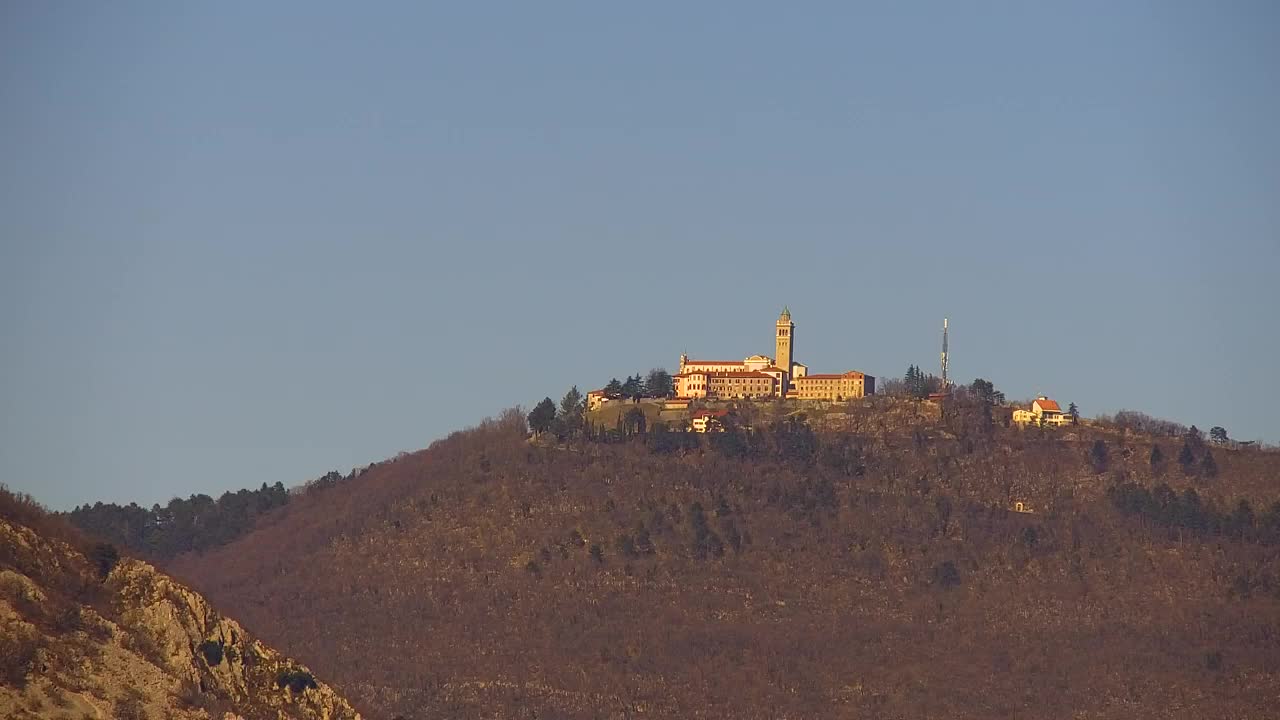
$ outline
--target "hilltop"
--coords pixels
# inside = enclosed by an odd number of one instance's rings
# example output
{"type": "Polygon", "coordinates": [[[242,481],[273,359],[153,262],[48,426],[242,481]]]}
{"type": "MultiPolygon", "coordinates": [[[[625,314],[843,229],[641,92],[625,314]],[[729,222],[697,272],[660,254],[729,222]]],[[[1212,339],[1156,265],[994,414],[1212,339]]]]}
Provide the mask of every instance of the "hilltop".
{"type": "Polygon", "coordinates": [[[522,413],[512,412],[349,478],[317,485],[259,520],[253,530],[221,547],[180,556],[168,567],[285,651],[305,659],[357,703],[383,717],[730,717],[1183,718],[1264,716],[1280,691],[1280,559],[1280,455],[1260,450],[1195,446],[1192,464],[1172,461],[1185,440],[1085,427],[1050,431],[1005,429],[982,407],[939,408],[885,399],[811,417],[793,413],[755,417],[745,428],[703,436],[658,431],[603,443],[578,437],[529,439],[522,413]],[[1169,462],[1152,460],[1156,444],[1169,462]]]}
{"type": "Polygon", "coordinates": [[[200,595],[141,561],[120,557],[114,546],[92,543],[29,500],[0,489],[0,673],[0,716],[7,718],[116,718],[120,720],[213,718],[359,720],[360,715],[307,668],[263,644],[234,621],[214,610],[200,595]]]}

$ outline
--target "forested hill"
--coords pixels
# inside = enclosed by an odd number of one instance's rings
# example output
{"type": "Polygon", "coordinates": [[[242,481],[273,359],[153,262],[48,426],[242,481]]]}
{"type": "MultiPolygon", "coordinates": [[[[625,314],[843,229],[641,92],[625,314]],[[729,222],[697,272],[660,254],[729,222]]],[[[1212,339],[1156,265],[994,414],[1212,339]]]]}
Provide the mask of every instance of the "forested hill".
{"type": "Polygon", "coordinates": [[[612,443],[576,437],[528,439],[523,416],[514,412],[352,478],[297,497],[249,533],[218,549],[179,556],[169,567],[286,651],[305,658],[352,700],[382,717],[726,717],[1185,718],[1270,716],[1280,692],[1280,456],[1256,449],[1211,448],[1196,438],[1159,438],[1087,428],[1016,431],[991,422],[985,408],[950,409],[939,417],[917,405],[864,405],[878,415],[758,417],[722,436],[605,435],[612,443]],[[1195,458],[1172,462],[1184,445],[1195,458]]]}
{"type": "Polygon", "coordinates": [[[136,555],[157,560],[167,560],[183,552],[207,550],[227,543],[251,529],[260,516],[287,503],[290,496],[281,482],[271,486],[264,483],[259,490],[242,490],[225,493],[216,500],[208,495],[198,494],[185,499],[175,497],[166,506],[154,505],[150,510],[132,503],[126,506],[102,502],[77,507],[67,515],[68,519],[82,530],[100,539],[117,545],[136,555]]]}

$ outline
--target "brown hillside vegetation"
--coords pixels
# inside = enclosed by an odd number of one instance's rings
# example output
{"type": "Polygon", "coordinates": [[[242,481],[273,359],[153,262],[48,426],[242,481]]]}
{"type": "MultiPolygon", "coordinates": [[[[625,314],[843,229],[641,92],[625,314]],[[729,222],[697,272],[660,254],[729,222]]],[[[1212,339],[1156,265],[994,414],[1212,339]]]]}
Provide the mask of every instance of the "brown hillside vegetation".
{"type": "Polygon", "coordinates": [[[1280,456],[1262,451],[1194,446],[1195,462],[1178,464],[1180,439],[1161,438],[1166,463],[1151,462],[1152,439],[1078,427],[1062,432],[1002,429],[979,411],[949,411],[943,418],[910,411],[911,429],[832,412],[812,427],[800,418],[757,422],[755,430],[707,438],[641,436],[619,444],[528,442],[520,413],[512,413],[341,482],[307,492],[249,534],[208,554],[179,557],[173,570],[287,652],[307,659],[345,694],[380,717],[1033,718],[1255,718],[1273,715],[1280,684],[1280,456]],[[1017,501],[1035,513],[1010,512],[1017,501]]]}
{"type": "Polygon", "coordinates": [[[0,718],[117,718],[121,720],[216,718],[358,720],[360,716],[306,668],[276,653],[243,631],[238,624],[216,613],[200,596],[139,561],[119,557],[112,546],[91,543],[24,496],[13,495],[0,487],[0,718]]]}

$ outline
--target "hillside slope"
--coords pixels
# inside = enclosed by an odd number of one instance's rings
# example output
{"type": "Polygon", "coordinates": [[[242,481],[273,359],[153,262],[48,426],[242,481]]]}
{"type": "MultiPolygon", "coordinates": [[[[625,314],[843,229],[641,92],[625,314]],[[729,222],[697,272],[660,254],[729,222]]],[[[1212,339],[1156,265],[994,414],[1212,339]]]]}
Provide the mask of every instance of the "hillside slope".
{"type": "Polygon", "coordinates": [[[360,715],[326,685],[315,680],[307,668],[272,650],[210,607],[201,596],[141,561],[117,558],[109,545],[86,546],[71,533],[57,533],[58,523],[25,500],[0,490],[0,691],[0,718],[117,718],[124,720],[225,717],[273,719],[359,720],[360,715]]]}
{"type": "Polygon", "coordinates": [[[285,650],[308,658],[348,696],[381,715],[470,717],[977,718],[1183,718],[1267,716],[1280,696],[1280,513],[1275,454],[1219,450],[1215,476],[1167,471],[1148,462],[1153,439],[1113,436],[1081,428],[1070,433],[1017,432],[944,419],[903,434],[816,432],[794,419],[743,438],[701,438],[697,446],[659,454],[655,437],[619,445],[529,443],[518,415],[510,415],[291,502],[271,522],[216,552],[180,557],[172,569],[285,650]],[[1258,512],[1234,513],[1242,498],[1258,512]],[[1015,501],[1037,512],[1009,512],[1015,501]]]}

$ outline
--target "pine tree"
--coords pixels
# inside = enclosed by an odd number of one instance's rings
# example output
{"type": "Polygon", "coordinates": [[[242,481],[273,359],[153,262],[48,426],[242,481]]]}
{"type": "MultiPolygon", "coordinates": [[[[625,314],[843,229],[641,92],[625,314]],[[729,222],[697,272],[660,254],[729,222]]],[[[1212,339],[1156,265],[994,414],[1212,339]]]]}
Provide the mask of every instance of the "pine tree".
{"type": "Polygon", "coordinates": [[[556,407],[553,401],[548,397],[543,400],[529,413],[528,418],[529,426],[537,436],[550,428],[556,419],[556,407]]]}
{"type": "Polygon", "coordinates": [[[1195,457],[1190,444],[1190,440],[1184,440],[1184,443],[1178,455],[1177,461],[1185,474],[1190,474],[1191,469],[1195,461],[1195,457]]]}
{"type": "Polygon", "coordinates": [[[1201,473],[1203,477],[1212,479],[1218,475],[1218,468],[1211,451],[1206,451],[1201,460],[1201,473]]]}
{"type": "Polygon", "coordinates": [[[584,408],[583,398],[576,385],[569,390],[561,401],[556,420],[560,428],[559,432],[563,432],[567,436],[573,436],[582,428],[584,408]]]}
{"type": "Polygon", "coordinates": [[[660,398],[667,398],[673,394],[673,383],[671,375],[664,369],[660,368],[654,368],[649,373],[644,382],[644,391],[649,397],[660,398]]]}
{"type": "Polygon", "coordinates": [[[1164,466],[1164,457],[1159,445],[1153,444],[1149,460],[1151,469],[1154,474],[1159,474],[1163,472],[1164,466]]]}

